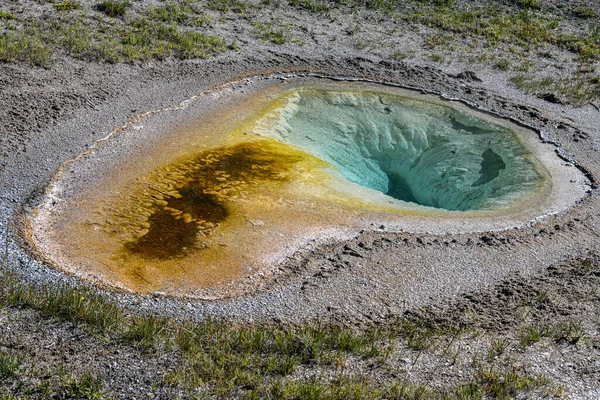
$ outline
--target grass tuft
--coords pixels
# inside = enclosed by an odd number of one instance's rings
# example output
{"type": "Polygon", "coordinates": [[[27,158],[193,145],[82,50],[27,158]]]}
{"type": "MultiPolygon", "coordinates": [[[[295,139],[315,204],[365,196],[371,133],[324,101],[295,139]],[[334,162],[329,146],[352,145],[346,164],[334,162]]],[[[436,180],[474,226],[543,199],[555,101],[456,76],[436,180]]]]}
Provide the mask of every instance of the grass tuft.
{"type": "Polygon", "coordinates": [[[519,334],[519,342],[520,348],[524,350],[526,348],[540,341],[544,337],[548,336],[549,332],[547,328],[539,325],[530,325],[522,328],[519,334]]]}
{"type": "Polygon", "coordinates": [[[518,3],[521,8],[526,9],[539,9],[541,6],[542,1],[540,0],[519,0],[518,3]]]}
{"type": "Polygon", "coordinates": [[[65,284],[61,284],[51,287],[36,288],[22,284],[15,275],[5,273],[0,280],[1,293],[0,298],[3,304],[15,307],[29,307],[40,311],[43,315],[70,322],[76,325],[83,323],[92,328],[97,332],[103,333],[116,330],[124,319],[123,313],[114,302],[88,288],[81,289],[65,284]]]}
{"type": "Polygon", "coordinates": [[[131,318],[128,328],[123,337],[127,341],[131,342],[136,346],[144,349],[148,349],[153,347],[157,347],[167,338],[169,334],[168,330],[170,322],[167,318],[150,315],[142,315],[131,318]]]}
{"type": "Polygon", "coordinates": [[[439,63],[441,63],[445,62],[445,60],[444,56],[438,53],[432,53],[430,57],[432,61],[439,63]]]}
{"type": "Polygon", "coordinates": [[[125,15],[126,11],[132,4],[127,0],[120,1],[116,0],[106,0],[96,5],[96,8],[110,17],[122,17],[125,15]]]}
{"type": "Polygon", "coordinates": [[[0,382],[15,375],[16,375],[20,365],[20,361],[18,357],[10,354],[0,350],[0,382]]]}
{"type": "Polygon", "coordinates": [[[14,15],[11,14],[5,11],[1,10],[0,11],[0,20],[11,20],[15,19],[14,15]]]}
{"type": "Polygon", "coordinates": [[[577,320],[570,320],[565,322],[561,322],[552,329],[552,336],[556,342],[566,342],[570,344],[574,345],[586,338],[586,331],[584,327],[582,322],[577,320]]]}
{"type": "Polygon", "coordinates": [[[600,97],[600,80],[596,79],[593,75],[578,75],[574,77],[565,77],[559,80],[549,77],[539,77],[533,74],[518,74],[510,78],[511,82],[519,89],[527,93],[533,94],[541,98],[547,98],[549,94],[555,94],[555,98],[564,100],[575,105],[581,105],[589,103],[593,99],[600,97]]]}
{"type": "Polygon", "coordinates": [[[494,64],[494,68],[495,68],[502,71],[508,71],[510,68],[510,62],[509,60],[505,58],[501,58],[494,64]]]}
{"type": "Polygon", "coordinates": [[[412,58],[411,54],[404,52],[403,52],[399,50],[395,50],[390,56],[390,58],[398,60],[402,60],[412,58]]]}
{"type": "Polygon", "coordinates": [[[499,357],[500,357],[505,353],[509,343],[508,339],[491,339],[490,349],[488,351],[488,361],[492,362],[499,357]]]}
{"type": "Polygon", "coordinates": [[[592,9],[587,6],[583,5],[580,5],[573,10],[573,14],[579,18],[584,19],[589,19],[596,18],[597,16],[596,12],[592,9]]]}
{"type": "Polygon", "coordinates": [[[9,32],[0,34],[0,62],[6,62],[19,61],[26,62],[33,66],[44,67],[49,67],[52,54],[52,50],[51,46],[44,42],[38,30],[32,28],[21,30],[17,32],[9,32]]]}
{"type": "Polygon", "coordinates": [[[241,13],[247,11],[251,7],[251,3],[239,0],[210,0],[206,3],[206,7],[212,10],[223,12],[228,12],[241,13]]]}
{"type": "Polygon", "coordinates": [[[325,13],[331,10],[331,6],[328,2],[321,0],[290,0],[289,2],[292,6],[305,9],[310,11],[314,13],[325,13]]]}
{"type": "Polygon", "coordinates": [[[276,28],[273,20],[266,23],[254,22],[254,34],[261,39],[276,44],[285,44],[288,40],[289,35],[286,28],[276,28]]]}
{"type": "Polygon", "coordinates": [[[105,389],[101,377],[94,377],[88,373],[85,373],[79,378],[73,375],[69,376],[64,383],[63,386],[64,395],[68,398],[79,399],[98,399],[105,398],[104,395],[105,389]]]}
{"type": "Polygon", "coordinates": [[[70,11],[74,10],[81,9],[81,4],[76,0],[64,0],[59,3],[54,4],[54,8],[59,11],[70,11]]]}
{"type": "Polygon", "coordinates": [[[203,15],[201,11],[195,9],[186,2],[181,2],[169,1],[160,6],[151,6],[145,11],[148,18],[152,20],[170,24],[174,23],[189,26],[201,27],[207,25],[211,22],[211,18],[203,15]]]}

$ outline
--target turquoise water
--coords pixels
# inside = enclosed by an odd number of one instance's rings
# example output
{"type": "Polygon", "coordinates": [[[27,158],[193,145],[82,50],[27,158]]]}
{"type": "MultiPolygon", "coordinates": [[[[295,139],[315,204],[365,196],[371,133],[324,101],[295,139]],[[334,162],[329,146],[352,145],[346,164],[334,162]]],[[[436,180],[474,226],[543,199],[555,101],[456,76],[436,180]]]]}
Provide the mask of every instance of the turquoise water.
{"type": "Polygon", "coordinates": [[[425,206],[455,211],[491,209],[506,206],[516,199],[537,189],[544,179],[536,170],[528,152],[510,130],[457,111],[450,107],[387,94],[368,92],[343,92],[319,90],[303,90],[290,97],[287,105],[279,111],[279,116],[275,124],[270,124],[271,135],[286,143],[301,147],[316,156],[334,164],[345,178],[352,182],[384,193],[396,199],[425,206]]]}

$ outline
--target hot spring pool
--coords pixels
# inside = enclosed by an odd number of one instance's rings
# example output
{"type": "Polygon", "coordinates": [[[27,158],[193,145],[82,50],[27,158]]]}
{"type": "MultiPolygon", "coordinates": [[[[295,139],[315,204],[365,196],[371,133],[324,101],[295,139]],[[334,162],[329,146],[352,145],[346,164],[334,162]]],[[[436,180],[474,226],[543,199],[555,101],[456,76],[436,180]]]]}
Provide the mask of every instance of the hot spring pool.
{"type": "Polygon", "coordinates": [[[513,201],[543,187],[546,173],[510,129],[477,118],[445,106],[417,101],[405,97],[366,91],[356,92],[325,90],[303,90],[288,96],[286,105],[276,111],[277,117],[260,121],[261,128],[255,129],[255,133],[299,148],[327,162],[349,181],[383,193],[395,199],[420,205],[453,211],[479,210],[506,207],[513,201]]]}
{"type": "Polygon", "coordinates": [[[535,132],[499,118],[478,112],[462,104],[393,87],[359,82],[334,82],[300,79],[285,82],[258,80],[250,92],[231,86],[201,96],[182,107],[149,114],[97,148],[69,162],[56,178],[46,198],[31,219],[32,241],[50,262],[87,278],[142,293],[157,292],[193,296],[228,286],[233,294],[236,283],[256,275],[276,274],[278,263],[309,243],[354,236],[360,229],[374,229],[384,224],[388,230],[448,233],[516,227],[545,215],[565,210],[584,195],[586,180],[577,169],[565,167],[552,145],[542,143],[535,132]]]}

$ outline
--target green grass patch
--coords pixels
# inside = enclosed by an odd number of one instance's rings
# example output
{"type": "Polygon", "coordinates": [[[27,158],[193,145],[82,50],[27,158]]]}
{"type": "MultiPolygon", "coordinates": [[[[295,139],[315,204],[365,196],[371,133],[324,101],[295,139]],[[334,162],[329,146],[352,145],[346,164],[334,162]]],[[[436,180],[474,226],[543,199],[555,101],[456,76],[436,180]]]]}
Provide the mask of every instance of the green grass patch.
{"type": "Polygon", "coordinates": [[[585,339],[587,335],[584,327],[582,322],[578,320],[569,320],[559,323],[553,327],[551,334],[556,342],[565,342],[574,345],[585,339]]]}
{"type": "Polygon", "coordinates": [[[204,15],[202,11],[194,6],[197,4],[187,1],[181,2],[169,1],[160,6],[150,6],[145,11],[146,16],[150,19],[156,21],[169,24],[173,24],[174,23],[182,25],[199,27],[208,25],[212,21],[210,17],[204,15]]]}
{"type": "Polygon", "coordinates": [[[54,53],[62,51],[75,58],[91,61],[118,62],[142,62],[152,59],[161,59],[174,58],[178,59],[201,58],[208,58],[225,51],[229,48],[222,38],[196,30],[211,20],[193,10],[174,3],[167,3],[163,7],[149,8],[147,17],[140,17],[127,20],[106,21],[101,19],[92,21],[83,16],[58,18],[42,23],[27,22],[24,28],[16,32],[10,31],[0,34],[0,62],[24,61],[36,66],[49,67],[54,53]],[[190,27],[182,26],[189,23],[190,27]]]}
{"type": "Polygon", "coordinates": [[[597,16],[596,12],[592,9],[587,6],[583,5],[580,5],[573,10],[573,14],[579,18],[586,19],[596,18],[597,16]]]}
{"type": "Polygon", "coordinates": [[[289,3],[292,6],[308,10],[314,13],[323,13],[327,12],[331,10],[331,5],[327,1],[319,0],[290,0],[289,3]]]}
{"type": "Polygon", "coordinates": [[[288,327],[261,325],[244,325],[232,326],[226,323],[211,320],[198,324],[188,323],[180,326],[176,332],[176,344],[183,353],[185,360],[181,367],[167,378],[167,383],[180,384],[190,388],[204,386],[210,389],[207,394],[220,395],[237,391],[243,398],[334,398],[339,399],[356,398],[387,398],[391,394],[407,393],[416,398],[425,398],[419,395],[429,393],[426,388],[397,382],[380,386],[361,378],[348,378],[343,374],[346,367],[345,359],[352,354],[366,359],[377,357],[383,350],[392,332],[378,329],[356,332],[350,329],[332,326],[294,326],[288,327]],[[332,381],[324,377],[298,381],[287,378],[299,368],[309,368],[318,366],[334,368],[339,372],[339,379],[332,381]],[[374,346],[379,347],[381,351],[373,351],[374,346]]]}
{"type": "Polygon", "coordinates": [[[241,0],[209,0],[206,4],[207,8],[215,11],[241,13],[245,12],[252,7],[252,3],[241,0]]]}
{"type": "Polygon", "coordinates": [[[465,10],[446,7],[423,7],[414,11],[403,13],[402,17],[409,23],[415,23],[440,29],[446,32],[457,34],[467,38],[484,38],[490,46],[495,46],[501,42],[509,44],[522,46],[526,49],[539,46],[544,43],[561,47],[578,54],[581,59],[600,58],[600,38],[596,28],[591,27],[587,34],[575,33],[560,29],[561,24],[557,19],[527,7],[520,11],[501,11],[495,8],[475,7],[465,10]]]}
{"type": "Polygon", "coordinates": [[[537,9],[541,8],[542,0],[518,0],[518,3],[521,8],[526,9],[537,9]]]}
{"type": "Polygon", "coordinates": [[[433,399],[432,391],[424,386],[397,381],[382,385],[377,387],[365,379],[342,376],[331,380],[314,378],[296,380],[276,381],[267,386],[245,396],[244,398],[251,399],[271,398],[276,399],[331,399],[336,400],[389,399],[406,399],[416,400],[433,399]]]}
{"type": "Polygon", "coordinates": [[[445,62],[445,60],[444,56],[438,53],[432,53],[430,57],[432,61],[439,63],[441,63],[445,62]]]}
{"type": "Polygon", "coordinates": [[[500,357],[506,352],[509,342],[507,339],[497,339],[493,338],[491,341],[490,347],[488,351],[488,361],[491,362],[500,357]]]}
{"type": "Polygon", "coordinates": [[[48,44],[40,34],[38,30],[34,28],[27,28],[14,32],[5,32],[0,34],[0,62],[6,62],[19,61],[26,62],[34,66],[45,67],[49,66],[52,56],[52,46],[48,44]]]}
{"type": "MultiPolygon", "coordinates": [[[[500,8],[487,5],[472,5],[467,8],[458,6],[451,1],[434,1],[416,0],[405,2],[400,2],[393,0],[348,0],[342,3],[354,7],[365,7],[376,11],[389,19],[398,18],[409,24],[415,24],[440,29],[440,34],[453,35],[479,43],[483,38],[488,46],[494,47],[501,43],[523,47],[520,52],[539,47],[544,44],[561,47],[575,53],[583,60],[600,59],[600,36],[598,24],[593,21],[593,10],[586,8],[577,9],[573,11],[578,17],[590,20],[589,26],[571,26],[575,22],[567,20],[563,17],[553,15],[541,9],[541,0],[514,0],[515,7],[506,7],[500,8]]],[[[431,48],[435,48],[437,43],[428,41],[427,45],[431,48]]],[[[295,0],[297,4],[301,0],[295,0]]]]}
{"type": "Polygon", "coordinates": [[[8,378],[15,376],[18,370],[20,365],[20,361],[18,357],[3,351],[0,351],[0,382],[1,382],[8,378]]]}
{"type": "MultiPolygon", "coordinates": [[[[440,391],[392,377],[380,381],[374,380],[363,370],[357,373],[352,363],[363,362],[385,373],[393,364],[388,363],[398,346],[416,355],[427,351],[433,355],[442,349],[435,342],[452,344],[457,337],[471,329],[467,323],[440,319],[426,312],[408,313],[392,323],[360,330],[332,325],[303,325],[243,324],[208,319],[201,322],[184,322],[154,315],[127,315],[108,299],[92,289],[61,285],[51,288],[38,288],[20,283],[15,275],[6,274],[0,281],[0,300],[4,306],[33,308],[43,316],[74,323],[121,346],[133,346],[175,358],[177,367],[157,385],[171,385],[180,392],[201,397],[262,399],[267,398],[296,399],[318,398],[337,399],[367,399],[508,398],[548,385],[548,381],[511,367],[497,369],[492,362],[506,350],[506,343],[501,341],[492,342],[489,366],[474,362],[472,379],[459,386],[440,391]],[[306,371],[316,371],[315,375],[304,375],[306,371]]],[[[49,383],[52,391],[66,398],[104,398],[108,390],[100,378],[87,373],[59,372],[60,384],[49,383]]],[[[20,374],[31,374],[30,368],[23,368],[19,357],[0,352],[0,379],[19,379],[20,374]]],[[[562,332],[569,337],[579,334],[578,325],[566,325],[562,332]]],[[[29,358],[28,363],[36,362],[29,358]]]]}
{"type": "Polygon", "coordinates": [[[62,386],[62,390],[64,398],[81,399],[104,399],[105,389],[101,377],[95,377],[88,373],[84,373],[80,378],[72,374],[66,378],[62,386]]]}
{"type": "Polygon", "coordinates": [[[502,71],[508,71],[510,68],[510,61],[506,58],[501,58],[494,64],[494,68],[495,68],[502,71]]]}
{"type": "Polygon", "coordinates": [[[15,19],[14,15],[8,12],[1,10],[0,11],[0,20],[11,20],[15,19]]]}
{"type": "Polygon", "coordinates": [[[519,342],[520,348],[524,350],[526,348],[538,342],[543,338],[548,336],[549,332],[548,328],[543,326],[537,325],[532,325],[530,326],[526,326],[521,329],[519,335],[519,342]]]}
{"type": "Polygon", "coordinates": [[[600,98],[600,79],[596,76],[589,74],[581,74],[571,77],[562,77],[560,80],[553,77],[540,77],[534,74],[518,74],[511,77],[511,82],[519,89],[527,93],[535,95],[541,98],[554,98],[558,100],[552,100],[569,103],[576,105],[582,105],[587,104],[591,101],[600,98]]]}
{"type": "Polygon", "coordinates": [[[78,1],[74,0],[64,0],[60,2],[53,5],[54,9],[58,10],[59,11],[69,11],[81,9],[81,5],[78,1]]]}
{"type": "Polygon", "coordinates": [[[465,384],[460,385],[455,389],[454,394],[458,399],[480,399],[484,398],[501,399],[509,399],[513,398],[518,394],[526,393],[534,389],[540,388],[548,385],[549,381],[545,378],[540,376],[534,376],[520,372],[517,368],[497,369],[493,365],[487,368],[482,368],[476,369],[473,376],[473,380],[465,384]]]}
{"type": "Polygon", "coordinates": [[[106,0],[96,5],[97,9],[105,14],[110,17],[121,17],[125,16],[126,11],[132,4],[127,0],[120,1],[116,0],[106,0]]]}
{"type": "Polygon", "coordinates": [[[281,45],[286,43],[289,39],[289,35],[287,27],[276,27],[274,21],[270,21],[267,23],[254,22],[254,35],[261,39],[272,43],[281,45]]]}
{"type": "Polygon", "coordinates": [[[174,57],[179,59],[198,58],[207,58],[226,50],[227,47],[223,39],[217,36],[203,33],[198,31],[178,28],[177,26],[153,22],[141,18],[132,21],[128,29],[123,29],[121,44],[121,50],[126,56],[128,60],[155,58],[161,58],[174,57]]]}
{"type": "Polygon", "coordinates": [[[168,319],[151,315],[133,316],[128,324],[128,328],[123,336],[126,341],[132,342],[135,346],[147,349],[159,347],[168,338],[170,333],[169,330],[170,322],[168,319]]]}
{"type": "Polygon", "coordinates": [[[61,284],[51,287],[45,286],[40,288],[24,285],[13,275],[5,273],[0,280],[0,298],[3,304],[15,307],[28,307],[39,311],[42,315],[73,323],[75,325],[84,324],[99,333],[105,333],[115,331],[120,327],[124,317],[123,313],[114,302],[90,289],[84,288],[76,288],[69,285],[61,284]]]}
{"type": "Polygon", "coordinates": [[[409,53],[398,50],[395,50],[390,56],[390,58],[398,60],[402,60],[407,59],[414,57],[414,55],[409,54],[409,53]]]}

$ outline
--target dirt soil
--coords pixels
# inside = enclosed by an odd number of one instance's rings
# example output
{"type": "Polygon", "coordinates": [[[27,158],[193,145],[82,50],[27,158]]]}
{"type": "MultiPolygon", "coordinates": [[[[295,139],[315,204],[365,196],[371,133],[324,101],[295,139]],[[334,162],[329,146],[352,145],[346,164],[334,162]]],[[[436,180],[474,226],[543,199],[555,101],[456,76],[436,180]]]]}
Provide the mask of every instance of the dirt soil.
{"type": "MultiPolygon", "coordinates": [[[[425,313],[440,323],[461,321],[465,318],[485,335],[462,338],[453,344],[465,351],[451,363],[446,355],[408,353],[405,359],[395,360],[395,375],[441,388],[461,379],[461,370],[495,338],[518,341],[524,326],[576,320],[585,331],[585,339],[573,342],[569,337],[544,340],[524,350],[511,349],[515,363],[533,373],[542,374],[564,389],[564,397],[587,399],[600,398],[600,306],[598,262],[600,251],[600,200],[595,177],[600,168],[600,111],[592,104],[575,106],[553,102],[518,91],[510,82],[508,73],[484,64],[471,64],[456,58],[444,64],[432,61],[422,42],[422,33],[408,26],[401,43],[415,52],[411,59],[399,61],[375,48],[358,48],[353,41],[343,40],[350,16],[338,15],[340,23],[322,24],[309,11],[286,7],[271,10],[278,19],[305,28],[305,44],[276,45],[247,34],[249,28],[234,18],[225,18],[217,32],[227,38],[243,38],[238,47],[209,60],[153,61],[140,64],[105,64],[58,56],[47,70],[22,63],[0,63],[0,218],[1,246],[7,249],[4,269],[15,271],[26,281],[43,286],[76,279],[35,260],[19,226],[22,216],[39,203],[48,184],[60,166],[139,113],[177,104],[213,86],[256,73],[287,71],[311,71],[333,76],[351,76],[390,81],[459,98],[541,129],[547,138],[553,141],[587,173],[591,181],[588,197],[574,208],[523,227],[497,232],[454,235],[431,235],[387,232],[383,225],[343,242],[312,244],[281,264],[274,280],[255,277],[256,292],[242,297],[197,301],[109,292],[132,312],[151,311],[200,320],[208,316],[251,322],[301,323],[323,321],[359,327],[378,325],[398,316],[425,313]],[[332,46],[333,37],[342,38],[332,46]]],[[[108,344],[74,326],[39,317],[36,311],[3,307],[0,313],[0,345],[4,350],[17,348],[36,355],[39,369],[60,363],[102,375],[112,397],[119,398],[172,398],[189,394],[155,383],[178,366],[176,353],[149,353],[116,343],[108,344]]],[[[386,37],[386,25],[365,26],[360,34],[372,41],[386,37]]],[[[572,68],[571,61],[552,61],[555,70],[572,68]]],[[[370,369],[357,363],[356,374],[370,369]]],[[[375,379],[387,379],[387,373],[375,373],[375,379]]],[[[468,52],[460,46],[455,52],[468,52]]]]}

